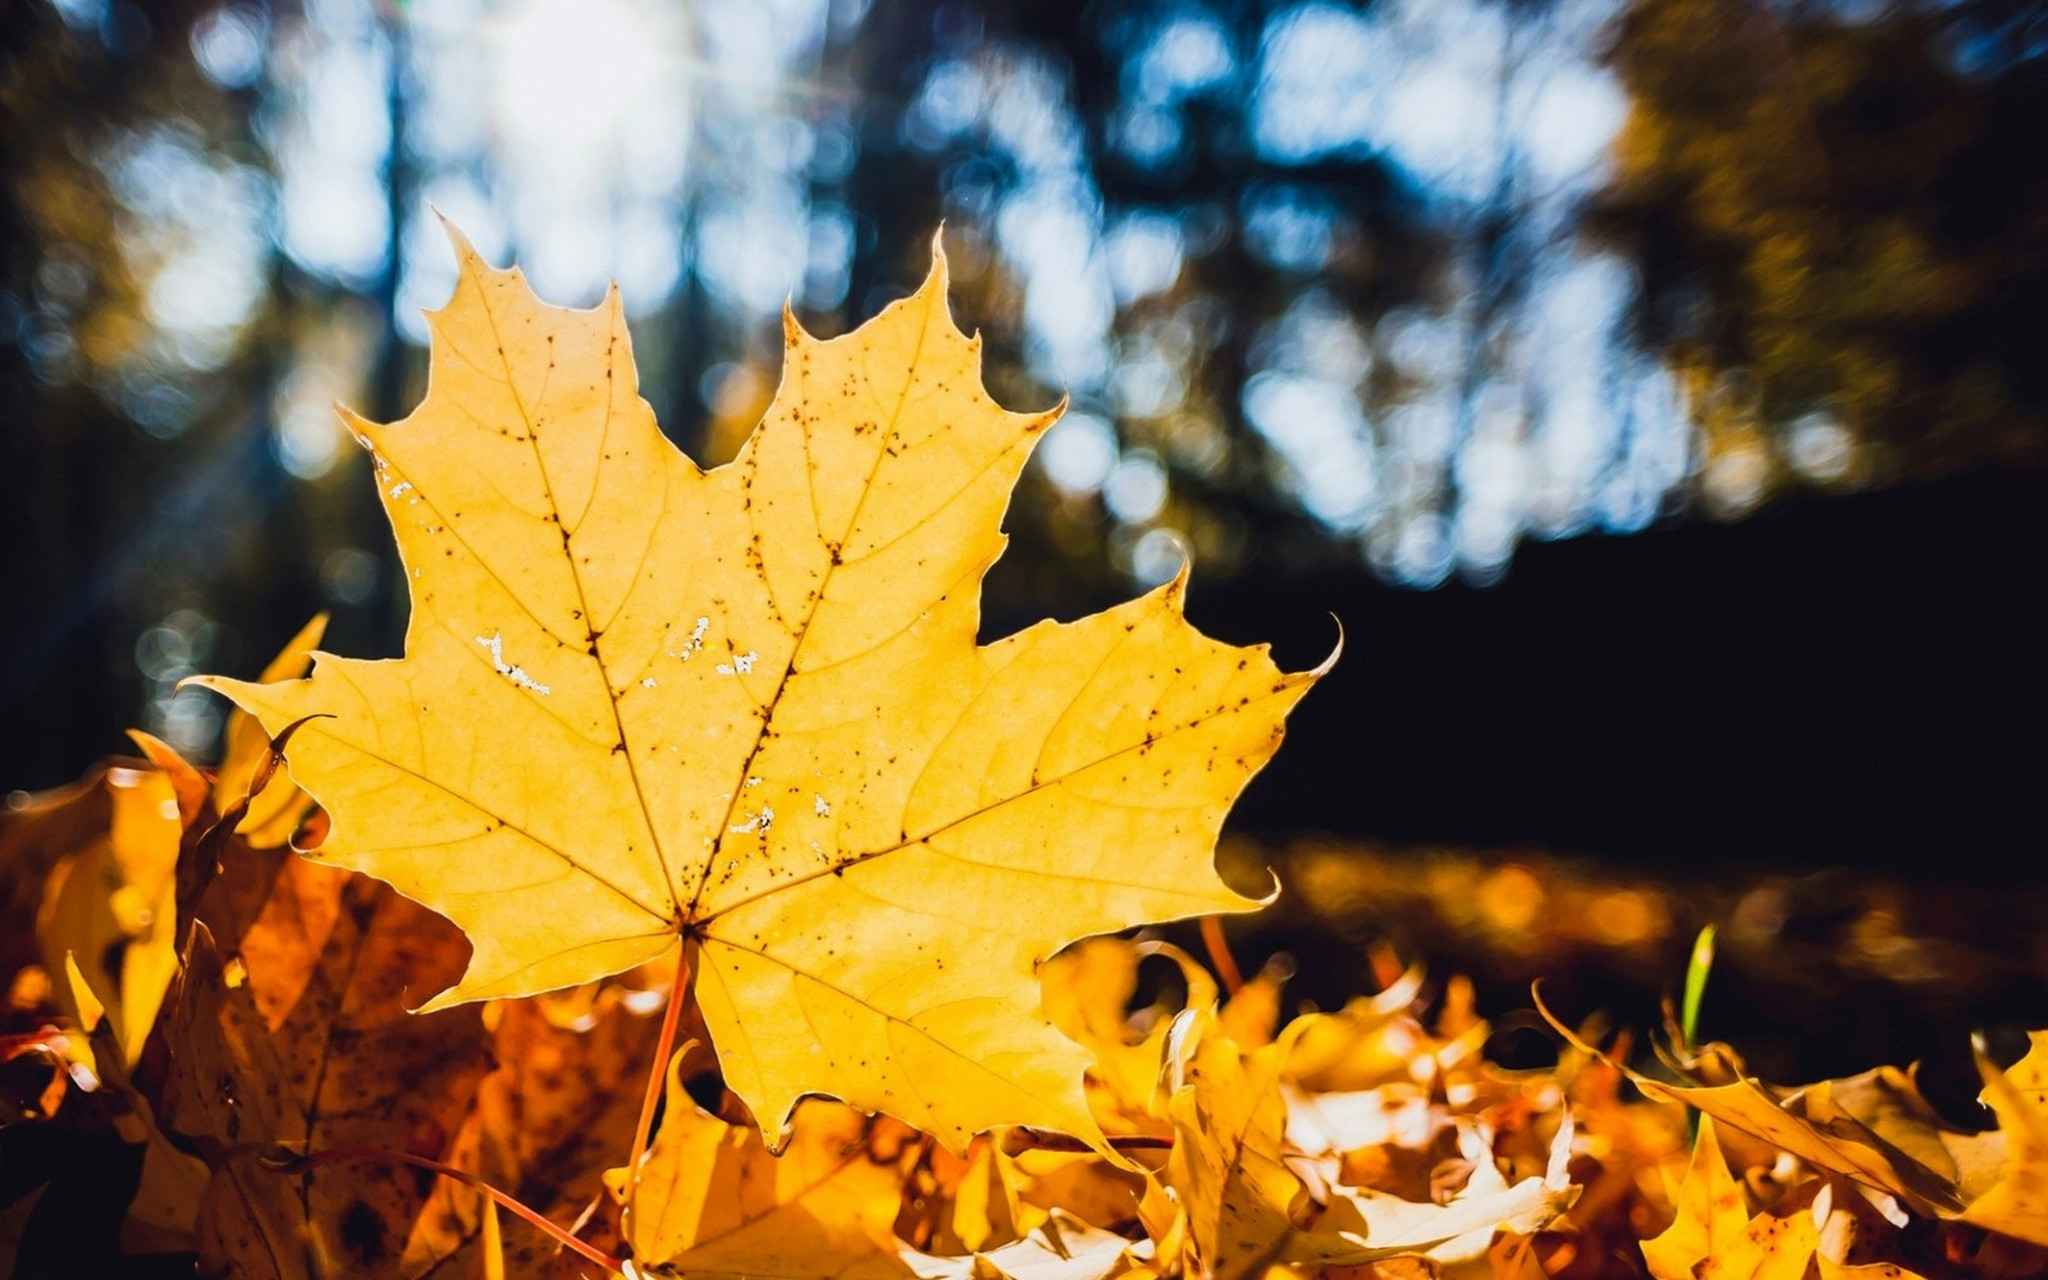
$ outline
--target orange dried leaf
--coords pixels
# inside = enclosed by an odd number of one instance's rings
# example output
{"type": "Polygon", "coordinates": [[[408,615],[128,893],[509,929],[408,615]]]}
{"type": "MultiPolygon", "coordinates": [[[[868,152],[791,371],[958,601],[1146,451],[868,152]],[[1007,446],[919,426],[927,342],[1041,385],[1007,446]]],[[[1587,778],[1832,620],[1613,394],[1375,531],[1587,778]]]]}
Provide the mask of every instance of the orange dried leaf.
{"type": "MultiPolygon", "coordinates": [[[[263,1164],[267,1145],[306,1155],[339,1146],[375,1147],[438,1158],[454,1132],[487,1065],[480,1025],[473,1009],[415,1018],[405,1009],[406,984],[459,965],[460,935],[443,921],[376,882],[292,858],[279,867],[276,888],[300,901],[327,895],[336,905],[309,971],[291,977],[297,991],[287,1008],[266,1011],[259,997],[271,981],[258,957],[290,953],[286,941],[252,951],[246,974],[202,924],[194,928],[176,1007],[167,1011],[166,1038],[171,1067],[162,1123],[193,1140],[215,1166],[200,1215],[198,1247],[203,1263],[239,1275],[296,1275],[301,1262],[335,1275],[387,1267],[398,1260],[430,1189],[385,1163],[351,1160],[286,1175],[263,1164]]],[[[260,915],[242,941],[289,923],[260,915]]]]}
{"type": "Polygon", "coordinates": [[[1730,1171],[1719,1144],[1713,1116],[1702,1116],[1687,1172],[1674,1198],[1676,1217],[1662,1234],[1642,1242],[1642,1250],[1651,1275],[1658,1280],[1692,1280],[1695,1264],[1733,1248],[1747,1226],[1749,1216],[1742,1190],[1730,1171]]]}
{"type": "MultiPolygon", "coordinates": [[[[577,1221],[602,1193],[602,1174],[631,1145],[658,1018],[629,1009],[620,989],[610,986],[576,1002],[585,1016],[565,1019],[540,996],[485,1007],[496,1066],[479,1084],[475,1105],[456,1135],[444,1160],[500,1188],[518,1188],[527,1206],[565,1226],[577,1221]]],[[[489,1197],[452,1179],[443,1179],[433,1190],[406,1246],[407,1269],[425,1274],[461,1273],[456,1254],[479,1250],[489,1197]]],[[[515,1226],[504,1247],[514,1275],[533,1274],[560,1252],[558,1241],[515,1226]]]]}
{"type": "Polygon", "coordinates": [[[188,762],[169,744],[146,732],[131,727],[127,734],[136,744],[148,762],[167,775],[175,792],[182,822],[189,827],[199,820],[211,795],[211,784],[205,774],[188,762]]]}

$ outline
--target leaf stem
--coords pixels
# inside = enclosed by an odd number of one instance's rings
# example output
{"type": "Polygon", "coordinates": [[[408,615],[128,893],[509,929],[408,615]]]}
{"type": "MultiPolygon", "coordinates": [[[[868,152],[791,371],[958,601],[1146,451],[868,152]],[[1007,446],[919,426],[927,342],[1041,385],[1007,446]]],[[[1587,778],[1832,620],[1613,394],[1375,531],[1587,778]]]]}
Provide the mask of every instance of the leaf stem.
{"type": "Polygon", "coordinates": [[[558,1224],[474,1175],[444,1163],[397,1150],[373,1146],[344,1144],[287,1160],[262,1160],[264,1166],[283,1173],[302,1173],[323,1165],[349,1159],[370,1158],[401,1162],[457,1180],[485,1194],[492,1202],[509,1210],[581,1256],[615,1273],[623,1270],[623,1261],[574,1236],[558,1224]]]}
{"type": "MultiPolygon", "coordinates": [[[[1084,1153],[1098,1151],[1097,1147],[1076,1136],[1028,1127],[1020,1126],[1007,1130],[1008,1136],[1003,1144],[1006,1154],[1013,1155],[1025,1150],[1037,1150],[1066,1153],[1084,1153]]],[[[1130,1135],[1104,1135],[1109,1148],[1120,1153],[1171,1150],[1176,1139],[1167,1136],[1134,1134],[1130,1135]]]]}
{"type": "Polygon", "coordinates": [[[1228,947],[1219,915],[1205,915],[1200,920],[1201,935],[1210,960],[1227,995],[1235,996],[1244,984],[1243,976],[1228,947]]]}
{"type": "Polygon", "coordinates": [[[653,1126],[654,1115],[663,1093],[690,974],[687,946],[678,954],[678,968],[672,985],[644,1095],[628,1163],[628,1183],[624,1200],[629,1205],[639,1184],[643,1160],[653,1126]]]}

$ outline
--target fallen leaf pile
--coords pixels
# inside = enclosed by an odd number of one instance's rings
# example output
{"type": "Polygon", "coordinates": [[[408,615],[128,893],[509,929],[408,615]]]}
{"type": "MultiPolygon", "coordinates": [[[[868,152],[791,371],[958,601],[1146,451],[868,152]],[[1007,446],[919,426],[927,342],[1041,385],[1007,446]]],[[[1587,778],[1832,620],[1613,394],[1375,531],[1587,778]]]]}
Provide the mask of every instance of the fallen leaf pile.
{"type": "Polygon", "coordinates": [[[469,1184],[396,1165],[379,1151],[430,1159],[482,1178],[641,1275],[1017,1277],[1204,1276],[2031,1276],[2048,1262],[2048,1033],[2011,1069],[1984,1068],[1998,1129],[1969,1134],[1941,1121],[1896,1068],[1786,1091],[1748,1080],[1726,1046],[1705,1046],[1658,1080],[1635,1075],[1573,1034],[1555,1070],[1512,1073],[1488,1063],[1463,983],[1433,990],[1417,972],[1333,1012],[1284,1017],[1285,985],[1272,967],[1227,994],[1198,959],[1159,939],[1093,938],[1042,965],[1044,1014],[1087,1055],[1086,1102],[1101,1139],[1002,1125],[957,1151],[938,1136],[822,1098],[798,1106],[779,1157],[723,1080],[698,1024],[667,1072],[666,1107],[636,1187],[623,1167],[675,965],[656,963],[562,992],[412,1014],[407,1005],[462,969],[460,932],[374,881],[221,832],[206,777],[159,750],[21,807],[0,828],[12,909],[40,899],[39,948],[10,954],[8,1138],[33,1130],[98,1152],[132,1180],[115,1188],[10,1142],[0,1248],[21,1274],[93,1274],[94,1252],[37,1226],[108,1211],[105,1260],[175,1259],[207,1276],[599,1276],[606,1269],[506,1215],[469,1184]],[[211,836],[220,871],[203,886],[175,969],[156,964],[146,923],[86,965],[72,944],[123,926],[71,908],[80,874],[103,876],[102,909],[115,913],[127,889],[197,854],[211,836]],[[1705,1113],[1688,1155],[1686,1106],[1705,1113]]]}
{"type": "Polygon", "coordinates": [[[999,517],[1032,442],[1055,416],[1007,414],[981,390],[977,348],[946,315],[942,260],[922,289],[846,338],[818,342],[790,325],[784,389],[735,464],[706,474],[667,445],[637,394],[617,297],[590,313],[549,308],[461,244],[456,300],[433,319],[433,383],[419,412],[393,427],[360,422],[415,593],[405,658],[380,663],[316,656],[317,621],[256,682],[210,681],[238,702],[220,767],[201,770],[156,741],[1,820],[0,1273],[38,1275],[959,1277],[1276,1276],[2020,1277],[2048,1270],[2048,1034],[2009,1070],[1982,1060],[1993,1129],[1955,1129],[1898,1069],[1786,1091],[1760,1084],[1727,1047],[1674,1044],[1668,1071],[1644,1077],[1566,1026],[1556,1068],[1514,1073],[1489,1062],[1468,984],[1404,973],[1331,1013],[1291,1008],[1282,965],[1241,980],[1214,930],[1210,969],[1145,926],[1255,908],[1214,870],[1217,829],[1314,677],[1200,635],[1181,618],[1186,576],[1105,614],[978,644],[978,579],[1003,548],[999,517]]]}

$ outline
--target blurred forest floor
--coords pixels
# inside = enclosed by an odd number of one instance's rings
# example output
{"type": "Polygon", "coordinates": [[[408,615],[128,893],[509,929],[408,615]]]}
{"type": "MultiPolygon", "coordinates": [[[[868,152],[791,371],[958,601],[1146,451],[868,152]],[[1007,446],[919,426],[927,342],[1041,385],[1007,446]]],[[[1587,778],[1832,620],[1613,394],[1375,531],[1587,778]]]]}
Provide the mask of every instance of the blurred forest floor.
{"type": "Polygon", "coordinates": [[[1984,1032],[1995,1048],[2048,1020],[2048,888],[1973,885],[1833,868],[1792,873],[1725,865],[1690,873],[1669,866],[1653,871],[1527,850],[1489,851],[1305,839],[1283,846],[1226,844],[1222,863],[1242,890],[1258,892],[1266,865],[1278,875],[1284,891],[1267,910],[1231,923],[1228,932],[1240,966],[1280,965],[1293,999],[1329,1009],[1420,964],[1438,990],[1457,976],[1471,980],[1479,1013],[1495,1026],[1488,1057],[1517,1068],[1553,1063],[1558,1041],[1534,1010],[1530,985],[1540,982],[1544,1002],[1569,1022],[1598,1015],[1644,1040],[1663,1023],[1662,1003],[1677,1000],[1694,940],[1703,925],[1717,926],[1717,947],[1700,1019],[1700,1038],[1732,1042],[1760,1078],[1783,1082],[1841,1078],[1879,1065],[1920,1063],[1927,1095],[1952,1121],[1976,1128],[1988,1121],[1975,1099],[1982,1085],[1969,1051],[1972,1032],[1984,1032]]]}

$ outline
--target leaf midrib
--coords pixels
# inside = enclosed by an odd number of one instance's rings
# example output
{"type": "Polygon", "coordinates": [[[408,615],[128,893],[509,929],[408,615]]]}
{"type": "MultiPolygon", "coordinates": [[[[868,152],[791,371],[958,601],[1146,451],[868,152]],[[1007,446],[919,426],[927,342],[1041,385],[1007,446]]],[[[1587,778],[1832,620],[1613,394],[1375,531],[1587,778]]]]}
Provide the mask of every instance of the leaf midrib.
{"type": "MultiPolygon", "coordinates": [[[[769,702],[763,707],[756,739],[743,759],[736,780],[728,790],[727,809],[716,827],[713,845],[705,859],[687,904],[679,904],[691,924],[699,923],[693,915],[708,886],[711,872],[721,852],[747,778],[770,737],[776,714],[796,670],[796,664],[816,620],[835,572],[843,565],[839,555],[831,554],[813,591],[805,617],[794,635],[790,651],[769,702]]],[[[885,430],[876,432],[877,446],[874,458],[838,543],[842,547],[858,524],[885,459],[891,456],[887,444],[898,430],[931,327],[931,304],[927,302],[905,377],[885,430]]],[[[814,478],[815,468],[809,465],[810,435],[798,424],[803,433],[807,478],[814,478]]],[[[816,525],[816,498],[813,490],[812,505],[816,525]]]]}
{"type": "MultiPolygon", "coordinates": [[[[575,591],[592,661],[596,664],[617,738],[642,819],[643,829],[657,858],[662,891],[669,898],[667,919],[681,927],[681,905],[676,898],[666,852],[634,755],[612,685],[611,674],[599,646],[600,635],[572,546],[575,534],[563,521],[566,515],[555,492],[532,416],[521,394],[502,337],[492,300],[486,293],[483,308],[504,373],[504,384],[523,420],[546,501],[562,533],[561,545],[575,591]]],[[[605,356],[606,403],[598,446],[600,456],[589,502],[595,502],[603,468],[602,454],[611,429],[616,397],[616,352],[619,322],[617,289],[607,295],[607,348],[605,356]]],[[[539,398],[544,399],[555,368],[550,337],[550,360],[539,398]]]]}

